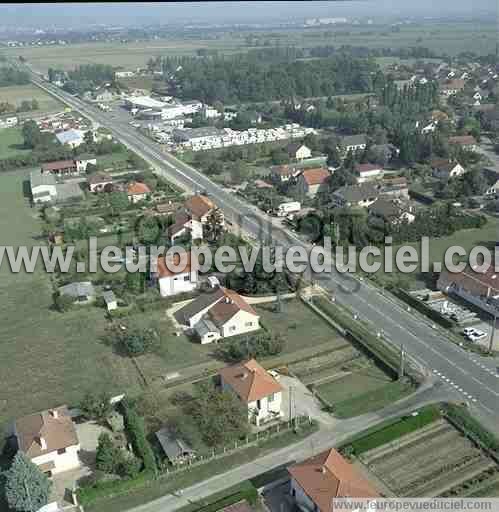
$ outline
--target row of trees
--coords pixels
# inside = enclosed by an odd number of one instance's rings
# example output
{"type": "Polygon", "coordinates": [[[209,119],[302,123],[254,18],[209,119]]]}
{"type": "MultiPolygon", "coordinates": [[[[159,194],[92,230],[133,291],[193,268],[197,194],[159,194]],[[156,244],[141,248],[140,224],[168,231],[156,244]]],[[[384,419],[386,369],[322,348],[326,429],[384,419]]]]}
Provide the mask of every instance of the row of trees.
{"type": "Polygon", "coordinates": [[[165,58],[162,63],[164,74],[170,76],[174,75],[170,82],[172,92],[184,98],[195,98],[207,103],[218,101],[226,103],[265,101],[295,96],[312,97],[357,92],[368,92],[373,90],[373,74],[377,69],[376,63],[368,60],[357,59],[344,55],[318,60],[285,62],[278,66],[259,60],[254,60],[245,56],[207,58],[202,60],[194,58],[165,58]]]}
{"type": "Polygon", "coordinates": [[[30,78],[28,73],[24,71],[18,70],[17,68],[8,66],[2,66],[0,69],[0,87],[12,86],[17,85],[26,85],[30,83],[30,78]]]}

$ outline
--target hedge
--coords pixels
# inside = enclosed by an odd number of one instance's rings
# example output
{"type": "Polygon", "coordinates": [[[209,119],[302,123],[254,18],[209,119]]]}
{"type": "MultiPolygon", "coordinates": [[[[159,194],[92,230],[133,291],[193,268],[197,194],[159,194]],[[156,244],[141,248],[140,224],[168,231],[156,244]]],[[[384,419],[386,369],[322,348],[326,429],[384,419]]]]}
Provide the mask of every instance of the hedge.
{"type": "Polygon", "coordinates": [[[447,404],[445,408],[445,414],[452,421],[460,425],[463,430],[473,435],[486,447],[493,452],[497,453],[499,456],[499,439],[493,434],[487,430],[474,418],[470,414],[468,410],[465,406],[460,406],[452,404],[447,404]]]}
{"type": "Polygon", "coordinates": [[[147,472],[157,473],[157,466],[155,457],[152,448],[147,439],[143,417],[139,416],[135,409],[125,400],[122,402],[123,406],[125,425],[136,455],[143,460],[144,468],[147,472]]]}
{"type": "MultiPolygon", "coordinates": [[[[229,506],[239,502],[245,500],[252,506],[256,505],[258,498],[258,491],[252,484],[250,481],[245,481],[231,489],[226,490],[230,493],[203,506],[193,509],[191,504],[185,508],[186,511],[195,512],[217,512],[229,506]]],[[[210,501],[210,496],[204,500],[205,501],[210,501]]],[[[185,509],[180,509],[181,512],[185,509]]]]}
{"type": "Polygon", "coordinates": [[[395,288],[393,291],[394,294],[408,304],[418,311],[439,324],[445,328],[452,328],[456,325],[453,321],[443,316],[438,312],[434,310],[420,300],[414,297],[409,293],[399,288],[395,288]]]}

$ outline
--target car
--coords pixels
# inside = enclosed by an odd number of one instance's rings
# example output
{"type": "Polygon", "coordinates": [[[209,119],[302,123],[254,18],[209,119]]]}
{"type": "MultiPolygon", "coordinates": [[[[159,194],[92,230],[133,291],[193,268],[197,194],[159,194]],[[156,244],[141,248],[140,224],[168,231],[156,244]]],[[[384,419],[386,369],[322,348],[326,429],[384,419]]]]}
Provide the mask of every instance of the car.
{"type": "Polygon", "coordinates": [[[466,337],[470,336],[469,335],[474,333],[475,329],[471,327],[468,327],[463,329],[463,335],[466,337]]]}

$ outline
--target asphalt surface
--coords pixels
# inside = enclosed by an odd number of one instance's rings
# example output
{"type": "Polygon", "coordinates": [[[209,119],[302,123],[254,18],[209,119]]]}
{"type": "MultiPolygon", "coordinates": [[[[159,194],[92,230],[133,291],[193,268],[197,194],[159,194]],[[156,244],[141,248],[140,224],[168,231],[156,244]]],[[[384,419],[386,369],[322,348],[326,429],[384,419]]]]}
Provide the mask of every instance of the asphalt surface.
{"type": "MultiPolygon", "coordinates": [[[[449,341],[442,330],[432,327],[427,320],[411,311],[388,294],[381,292],[366,282],[345,274],[341,274],[334,269],[330,274],[308,275],[334,294],[338,303],[346,305],[362,319],[371,323],[375,329],[382,329],[386,338],[397,346],[403,345],[406,352],[449,388],[457,392],[464,402],[468,402],[482,422],[490,429],[499,432],[499,373],[496,369],[497,360],[473,357],[449,341]]],[[[271,241],[275,245],[279,245],[286,249],[292,246],[300,246],[309,251],[313,248],[291,232],[280,227],[276,221],[213,182],[194,168],[180,161],[170,154],[164,153],[159,145],[139,133],[135,129],[112,114],[106,114],[34,76],[33,82],[101,126],[110,130],[114,137],[146,159],[154,168],[156,172],[187,191],[205,191],[224,212],[226,219],[256,240],[271,241]]]]}

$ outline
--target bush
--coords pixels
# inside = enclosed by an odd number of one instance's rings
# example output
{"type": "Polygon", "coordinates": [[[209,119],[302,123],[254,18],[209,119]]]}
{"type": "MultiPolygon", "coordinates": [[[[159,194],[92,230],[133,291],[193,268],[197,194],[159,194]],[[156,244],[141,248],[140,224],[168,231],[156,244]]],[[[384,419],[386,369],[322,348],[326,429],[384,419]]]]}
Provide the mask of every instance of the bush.
{"type": "Polygon", "coordinates": [[[122,402],[126,429],[133,446],[136,455],[142,459],[145,470],[156,474],[157,468],[155,457],[152,449],[146,437],[145,427],[143,418],[139,416],[135,409],[135,407],[126,400],[122,402]]]}
{"type": "Polygon", "coordinates": [[[233,340],[226,343],[217,351],[221,358],[229,362],[235,362],[251,358],[259,358],[278,355],[282,352],[285,346],[285,340],[280,334],[274,335],[267,332],[246,337],[244,340],[233,340]]]}
{"type": "Polygon", "coordinates": [[[159,337],[157,333],[154,329],[141,329],[134,327],[123,328],[118,326],[112,329],[110,337],[111,338],[111,342],[118,350],[122,350],[127,354],[132,357],[144,354],[150,352],[157,348],[159,341],[159,337]]]}

